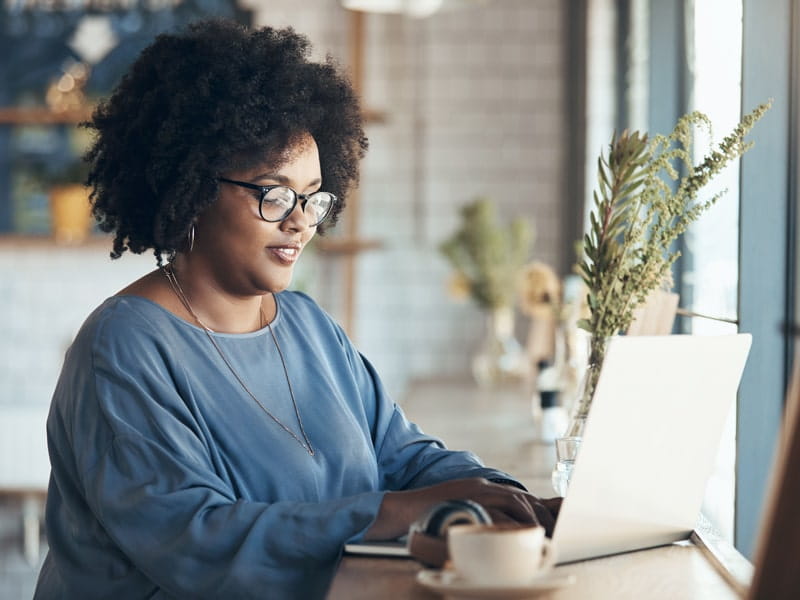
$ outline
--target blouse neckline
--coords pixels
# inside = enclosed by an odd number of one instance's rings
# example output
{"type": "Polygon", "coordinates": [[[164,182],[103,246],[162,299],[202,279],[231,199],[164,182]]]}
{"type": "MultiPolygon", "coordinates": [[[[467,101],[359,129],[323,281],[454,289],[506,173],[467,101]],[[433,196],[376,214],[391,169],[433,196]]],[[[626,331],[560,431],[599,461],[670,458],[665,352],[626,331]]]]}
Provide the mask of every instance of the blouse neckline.
{"type": "MultiPolygon", "coordinates": [[[[172,320],[178,322],[184,326],[201,333],[205,334],[207,331],[198,325],[185,320],[167,309],[160,304],[148,298],[141,296],[130,294],[122,294],[110,297],[106,302],[123,301],[131,301],[138,302],[155,307],[159,311],[165,314],[172,320]]],[[[270,327],[277,327],[281,319],[282,311],[281,303],[278,297],[279,293],[274,293],[276,308],[275,316],[271,322],[259,329],[251,332],[239,333],[233,333],[210,331],[210,334],[219,338],[225,338],[242,339],[261,336],[269,332],[270,327]]]]}

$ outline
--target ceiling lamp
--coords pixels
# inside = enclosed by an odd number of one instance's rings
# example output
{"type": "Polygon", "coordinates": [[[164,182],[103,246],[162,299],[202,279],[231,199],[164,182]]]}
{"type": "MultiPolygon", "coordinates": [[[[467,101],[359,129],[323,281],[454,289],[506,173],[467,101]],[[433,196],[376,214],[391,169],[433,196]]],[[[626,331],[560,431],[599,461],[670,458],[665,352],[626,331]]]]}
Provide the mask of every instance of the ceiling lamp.
{"type": "Polygon", "coordinates": [[[450,8],[476,2],[473,0],[353,0],[340,0],[345,9],[367,12],[403,14],[411,17],[420,18],[428,17],[443,8],[450,8]]]}

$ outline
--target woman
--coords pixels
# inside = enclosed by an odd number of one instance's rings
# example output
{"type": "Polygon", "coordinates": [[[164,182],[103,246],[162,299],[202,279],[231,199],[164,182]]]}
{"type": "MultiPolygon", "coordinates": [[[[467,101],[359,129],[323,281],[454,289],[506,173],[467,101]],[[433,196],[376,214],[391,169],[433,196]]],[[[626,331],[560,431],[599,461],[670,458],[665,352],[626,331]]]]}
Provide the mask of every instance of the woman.
{"type": "Polygon", "coordinates": [[[153,250],[160,266],[100,305],[87,320],[67,354],[47,425],[52,471],[46,517],[50,550],[38,582],[36,598],[312,598],[324,595],[345,542],[397,537],[436,503],[451,498],[470,498],[482,504],[496,520],[553,523],[549,509],[505,474],[485,467],[470,453],[449,451],[408,421],[384,391],[371,365],[355,350],[339,326],[306,295],[286,291],[297,259],[316,232],[336,221],[366,145],[356,96],[333,64],[308,61],[308,41],[290,29],[249,31],[225,21],[208,21],[177,34],[160,36],[138,59],[108,101],[99,106],[90,125],[98,136],[89,154],[95,214],[104,230],[115,233],[112,256],[153,250]]]}

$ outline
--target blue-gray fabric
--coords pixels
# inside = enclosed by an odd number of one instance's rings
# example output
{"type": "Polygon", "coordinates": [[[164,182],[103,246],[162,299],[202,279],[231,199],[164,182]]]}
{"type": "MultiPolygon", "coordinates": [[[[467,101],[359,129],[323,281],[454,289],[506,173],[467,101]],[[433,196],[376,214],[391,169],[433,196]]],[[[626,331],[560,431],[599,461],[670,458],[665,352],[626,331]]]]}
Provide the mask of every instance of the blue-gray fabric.
{"type": "MultiPolygon", "coordinates": [[[[446,450],[439,440],[423,433],[386,394],[372,366],[353,346],[339,326],[307,296],[296,292],[277,293],[278,312],[272,326],[283,353],[302,421],[315,452],[313,457],[246,394],[203,331],[152,302],[132,295],[109,298],[87,319],[69,350],[53,398],[47,429],[52,472],[47,501],[46,528],[50,549],[37,584],[35,599],[146,598],[322,598],[334,573],[344,542],[359,540],[375,519],[385,491],[413,488],[462,477],[504,478],[506,474],[484,467],[473,454],[446,450]]],[[[302,438],[279,355],[268,328],[247,334],[211,334],[256,397],[282,422],[302,438]]]]}

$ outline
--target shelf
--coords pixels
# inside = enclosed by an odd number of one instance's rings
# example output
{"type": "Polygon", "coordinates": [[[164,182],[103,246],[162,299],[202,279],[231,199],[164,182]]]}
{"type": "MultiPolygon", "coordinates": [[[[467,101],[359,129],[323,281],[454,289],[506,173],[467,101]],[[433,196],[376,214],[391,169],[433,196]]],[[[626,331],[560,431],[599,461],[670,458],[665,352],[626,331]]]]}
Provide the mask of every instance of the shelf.
{"type": "Polygon", "coordinates": [[[90,235],[85,241],[73,243],[64,243],[56,241],[53,236],[46,234],[26,234],[2,233],[0,236],[0,250],[19,249],[46,249],[50,248],[62,250],[75,249],[75,250],[96,249],[103,249],[110,253],[112,246],[112,240],[111,236],[100,233],[90,235]]]}
{"type": "Polygon", "coordinates": [[[17,125],[41,125],[64,124],[76,124],[88,120],[91,116],[94,107],[88,107],[77,111],[55,112],[46,107],[32,107],[26,108],[10,107],[0,108],[0,124],[17,125]]]}
{"type": "Polygon", "coordinates": [[[354,255],[364,251],[380,249],[383,245],[381,240],[345,237],[330,237],[332,238],[319,237],[312,242],[316,248],[321,252],[331,255],[354,255]]]}
{"type": "MultiPolygon", "coordinates": [[[[86,241],[76,243],[59,243],[51,236],[47,234],[25,234],[3,233],[0,237],[0,250],[24,248],[90,249],[101,248],[110,251],[112,246],[112,236],[99,233],[92,234],[86,241]]],[[[318,251],[324,255],[355,255],[361,252],[380,249],[382,245],[381,241],[373,239],[335,238],[320,238],[315,239],[313,244],[318,251]]]]}
{"type": "MultiPolygon", "coordinates": [[[[0,107],[0,125],[74,125],[91,118],[93,106],[87,106],[83,110],[57,113],[46,107],[0,107]]],[[[95,235],[85,242],[74,244],[60,244],[48,235],[4,233],[0,235],[0,248],[42,248],[55,247],[62,248],[111,247],[107,236],[95,235]]],[[[331,256],[352,257],[362,252],[380,248],[382,244],[377,240],[363,239],[349,236],[317,238],[316,247],[325,254],[331,256]]],[[[386,121],[385,113],[371,109],[364,109],[363,116],[366,123],[382,123],[386,121]]]]}
{"type": "MultiPolygon", "coordinates": [[[[77,111],[55,112],[46,107],[8,107],[0,108],[0,124],[13,125],[43,125],[66,124],[77,124],[90,119],[94,108],[90,106],[77,111]]],[[[386,113],[375,109],[365,108],[363,112],[364,123],[375,124],[381,124],[387,121],[386,113]]]]}
{"type": "Polygon", "coordinates": [[[365,124],[385,124],[388,119],[386,113],[383,111],[377,110],[375,109],[365,108],[362,114],[365,124]]]}

